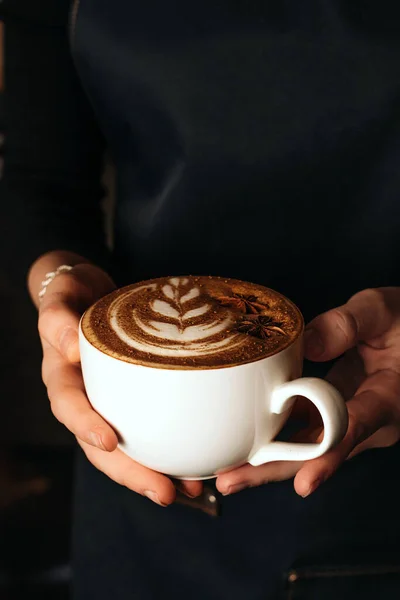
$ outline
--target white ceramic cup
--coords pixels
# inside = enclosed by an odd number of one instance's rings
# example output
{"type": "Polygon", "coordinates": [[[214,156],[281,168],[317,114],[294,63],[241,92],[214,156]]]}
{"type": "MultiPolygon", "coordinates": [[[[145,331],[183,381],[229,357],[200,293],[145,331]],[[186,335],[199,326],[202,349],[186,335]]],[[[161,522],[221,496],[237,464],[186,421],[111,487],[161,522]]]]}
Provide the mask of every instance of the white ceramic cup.
{"type": "Polygon", "coordinates": [[[333,386],[323,380],[312,378],[299,378],[302,372],[303,348],[302,333],[290,346],[274,355],[251,363],[231,367],[187,370],[157,368],[132,364],[112,357],[97,349],[88,341],[80,328],[80,342],[81,362],[86,391],[93,408],[113,426],[120,437],[120,448],[136,461],[152,469],[180,479],[205,479],[248,462],[255,466],[277,460],[308,460],[321,456],[341,440],[347,430],[347,410],[341,395],[333,386]],[[318,444],[288,443],[274,440],[289,416],[294,400],[299,395],[307,397],[319,409],[324,425],[324,440],[318,444]]]}

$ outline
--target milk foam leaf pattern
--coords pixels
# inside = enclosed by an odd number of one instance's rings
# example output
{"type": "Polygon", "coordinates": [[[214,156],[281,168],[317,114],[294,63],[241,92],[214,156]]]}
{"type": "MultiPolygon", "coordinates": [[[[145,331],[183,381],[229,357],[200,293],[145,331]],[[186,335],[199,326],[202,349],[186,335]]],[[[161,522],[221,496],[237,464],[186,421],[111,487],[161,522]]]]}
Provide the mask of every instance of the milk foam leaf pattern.
{"type": "Polygon", "coordinates": [[[137,287],[116,298],[110,305],[108,312],[110,319],[110,327],[118,338],[133,349],[160,357],[185,357],[206,356],[225,348],[230,348],[242,343],[238,334],[229,334],[229,330],[235,321],[233,315],[221,307],[219,311],[213,310],[212,296],[202,295],[195,280],[187,278],[171,278],[163,283],[137,287]],[[126,313],[126,296],[131,298],[137,296],[137,302],[129,303],[131,307],[126,313]]]}
{"type": "Polygon", "coordinates": [[[153,311],[157,313],[171,318],[175,318],[179,319],[181,313],[169,303],[158,299],[153,301],[152,306],[153,311]]]}
{"type": "Polygon", "coordinates": [[[269,307],[267,305],[259,301],[257,297],[253,295],[244,295],[235,293],[229,296],[222,296],[218,298],[221,305],[235,309],[245,314],[252,314],[256,315],[267,309],[269,307]]]}
{"type": "Polygon", "coordinates": [[[264,340],[275,334],[282,335],[286,335],[285,331],[282,328],[282,323],[275,321],[271,316],[263,315],[250,315],[242,318],[237,327],[239,332],[254,336],[264,340]]]}
{"type": "Polygon", "coordinates": [[[200,294],[198,287],[193,287],[188,290],[187,285],[188,281],[187,278],[180,279],[178,278],[171,278],[168,285],[164,285],[161,290],[167,300],[156,299],[151,302],[151,307],[152,311],[169,319],[174,319],[181,332],[185,327],[184,322],[202,315],[206,313],[211,308],[209,304],[204,304],[188,310],[184,305],[190,301],[196,299],[200,294]]]}
{"type": "Polygon", "coordinates": [[[296,308],[286,299],[276,292],[262,286],[225,278],[191,275],[184,277],[165,277],[131,285],[116,291],[100,300],[85,313],[85,328],[99,349],[127,362],[151,366],[156,365],[165,368],[215,368],[251,362],[273,354],[288,346],[297,337],[302,326],[302,319],[296,308]]]}

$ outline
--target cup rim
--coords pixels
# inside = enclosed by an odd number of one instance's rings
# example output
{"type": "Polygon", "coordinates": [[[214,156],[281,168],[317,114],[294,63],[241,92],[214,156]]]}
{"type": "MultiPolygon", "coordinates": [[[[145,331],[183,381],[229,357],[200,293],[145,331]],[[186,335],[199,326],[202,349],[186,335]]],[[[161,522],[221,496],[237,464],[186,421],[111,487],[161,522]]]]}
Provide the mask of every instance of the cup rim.
{"type": "MultiPolygon", "coordinates": [[[[83,319],[90,308],[100,300],[118,291],[122,291],[137,285],[145,284],[154,279],[136,282],[116,289],[102,297],[85,310],[80,319],[79,324],[79,331],[81,335],[91,348],[112,359],[130,365],[166,371],[183,371],[187,372],[200,371],[215,371],[223,369],[236,368],[263,361],[278,355],[292,347],[304,335],[305,325],[304,317],[301,311],[295,303],[283,294],[272,288],[259,284],[255,285],[259,285],[284,299],[295,311],[299,315],[300,326],[299,330],[293,338],[277,351],[271,353],[254,360],[249,360],[238,363],[231,364],[201,367],[181,366],[175,366],[160,364],[148,364],[127,360],[122,357],[115,356],[96,346],[89,340],[82,327],[83,319]]],[[[228,278],[234,281],[240,281],[233,278],[228,278]]]]}

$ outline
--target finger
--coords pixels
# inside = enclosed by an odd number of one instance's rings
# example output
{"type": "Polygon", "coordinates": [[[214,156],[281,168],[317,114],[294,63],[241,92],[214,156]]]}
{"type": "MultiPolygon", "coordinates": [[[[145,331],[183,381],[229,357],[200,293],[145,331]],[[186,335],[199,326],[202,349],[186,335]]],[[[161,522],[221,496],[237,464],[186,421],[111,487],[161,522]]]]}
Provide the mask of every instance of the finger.
{"type": "Polygon", "coordinates": [[[44,350],[43,372],[53,415],[77,437],[87,443],[107,451],[112,451],[117,447],[118,439],[116,434],[108,423],[97,413],[91,407],[84,390],[84,384],[79,366],[67,362],[53,347],[49,346],[44,350]]]}
{"type": "Polygon", "coordinates": [[[174,482],[176,489],[180,491],[190,498],[194,498],[200,496],[203,490],[203,485],[202,481],[175,480],[174,482]]]}
{"type": "Polygon", "coordinates": [[[324,361],[334,359],[355,346],[360,342],[377,338],[387,332],[394,320],[394,313],[391,303],[388,299],[393,294],[387,292],[388,288],[365,290],[355,295],[344,305],[329,311],[315,318],[307,327],[305,334],[305,353],[307,358],[316,361],[324,361]]]}
{"type": "MultiPolygon", "coordinates": [[[[368,378],[359,389],[356,396],[347,403],[349,414],[349,424],[346,436],[338,446],[320,458],[302,463],[297,461],[268,463],[257,467],[247,465],[219,476],[217,480],[217,488],[223,495],[234,493],[249,487],[253,487],[274,481],[281,481],[295,476],[295,490],[305,498],[330,477],[347,458],[369,448],[385,446],[397,442],[400,438],[400,420],[398,402],[400,394],[400,377],[396,372],[385,371],[368,378]],[[395,421],[394,425],[384,426],[395,421]]],[[[300,432],[293,437],[292,442],[322,442],[323,431],[312,424],[309,428],[300,432]]]]}
{"type": "Polygon", "coordinates": [[[39,308],[39,332],[43,342],[50,344],[55,348],[65,357],[72,362],[79,362],[79,351],[78,330],[80,317],[83,311],[97,299],[110,291],[115,287],[113,281],[100,269],[90,264],[82,264],[74,267],[73,271],[59,275],[51,282],[51,286],[44,296],[39,308]]]}
{"type": "Polygon", "coordinates": [[[399,414],[398,399],[400,392],[400,378],[398,374],[393,372],[381,371],[367,379],[359,389],[356,394],[347,404],[349,416],[349,423],[347,433],[340,444],[321,457],[305,463],[299,471],[294,482],[297,493],[304,497],[309,495],[331,476],[346,459],[351,456],[359,445],[363,443],[363,449],[374,447],[374,434],[387,425],[395,424],[399,431],[399,414]]]}
{"type": "Polygon", "coordinates": [[[374,448],[386,448],[391,446],[397,443],[400,439],[400,428],[398,424],[396,425],[391,425],[383,427],[374,434],[369,438],[357,445],[349,456],[351,458],[367,450],[374,448]]]}
{"type": "Polygon", "coordinates": [[[43,348],[47,345],[52,347],[58,351],[64,358],[73,363],[78,363],[80,358],[79,351],[79,344],[78,331],[80,316],[78,312],[72,309],[64,299],[60,295],[53,293],[46,300],[46,304],[40,308],[38,326],[43,348]]]}
{"type": "Polygon", "coordinates": [[[356,348],[355,348],[347,352],[344,356],[337,360],[326,376],[326,380],[332,384],[335,388],[339,390],[343,397],[346,401],[353,397],[366,377],[363,361],[356,348]]]}
{"type": "Polygon", "coordinates": [[[165,476],[149,469],[137,463],[130,458],[119,449],[117,449],[110,453],[103,452],[81,441],[79,442],[89,461],[98,469],[117,483],[124,486],[137,493],[147,497],[154,502],[162,506],[167,506],[174,502],[176,495],[176,491],[172,482],[165,476]]]}
{"type": "Polygon", "coordinates": [[[220,475],[217,478],[216,485],[219,492],[224,495],[228,495],[236,493],[246,488],[259,486],[272,481],[281,481],[293,478],[301,466],[301,463],[294,461],[278,461],[255,467],[248,464],[244,465],[236,469],[220,475]]]}
{"type": "MultiPolygon", "coordinates": [[[[271,482],[283,481],[294,477],[304,464],[302,461],[277,461],[254,467],[248,464],[219,476],[217,479],[217,489],[224,495],[226,495],[238,492],[249,487],[256,487],[271,482]]],[[[322,426],[312,422],[307,428],[303,429],[290,438],[290,442],[301,443],[320,442],[322,438],[323,432],[322,426]]]]}

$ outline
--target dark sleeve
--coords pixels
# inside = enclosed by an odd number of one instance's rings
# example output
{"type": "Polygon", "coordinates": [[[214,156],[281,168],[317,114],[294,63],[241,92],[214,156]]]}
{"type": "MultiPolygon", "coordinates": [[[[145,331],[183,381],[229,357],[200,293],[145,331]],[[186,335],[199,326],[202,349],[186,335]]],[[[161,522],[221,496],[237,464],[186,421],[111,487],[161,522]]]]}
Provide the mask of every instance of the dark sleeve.
{"type": "Polygon", "coordinates": [[[15,270],[24,278],[31,263],[40,255],[51,250],[69,250],[83,255],[101,264],[107,264],[107,254],[103,225],[101,180],[105,145],[90,105],[81,87],[70,53],[68,38],[69,0],[5,0],[2,10],[5,22],[5,136],[3,177],[0,183],[0,219],[2,234],[2,253],[6,250],[15,270]]]}

